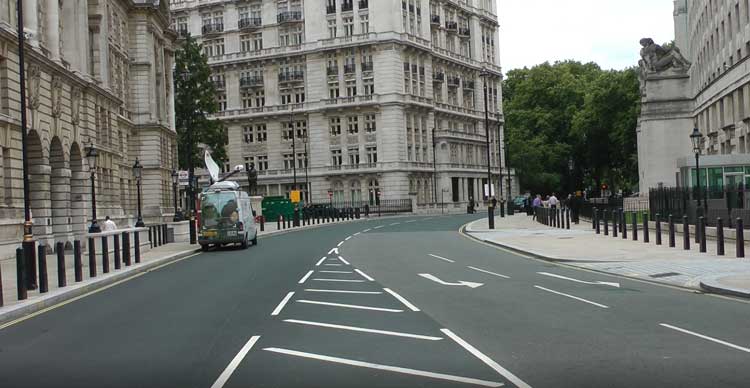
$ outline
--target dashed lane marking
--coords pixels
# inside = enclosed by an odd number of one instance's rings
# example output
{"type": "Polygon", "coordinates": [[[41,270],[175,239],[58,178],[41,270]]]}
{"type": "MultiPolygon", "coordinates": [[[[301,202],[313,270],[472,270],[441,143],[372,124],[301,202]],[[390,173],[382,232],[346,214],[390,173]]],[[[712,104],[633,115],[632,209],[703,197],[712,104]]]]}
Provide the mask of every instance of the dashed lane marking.
{"type": "Polygon", "coordinates": [[[338,258],[340,261],[346,265],[352,265],[349,262],[342,257],[340,256],[338,256],[338,258]]]}
{"type": "Polygon", "coordinates": [[[374,279],[362,271],[358,269],[355,269],[356,272],[369,281],[374,281],[374,279]]]}
{"type": "Polygon", "coordinates": [[[393,296],[408,308],[412,311],[416,312],[420,311],[419,308],[418,308],[403,297],[394,291],[388,288],[384,288],[384,292],[385,291],[393,296]]]}
{"type": "Polygon", "coordinates": [[[316,266],[320,266],[327,258],[326,256],[322,257],[315,265],[316,266]]]}
{"type": "Polygon", "coordinates": [[[716,343],[738,350],[748,353],[750,353],[750,349],[740,346],[721,340],[711,337],[694,332],[664,323],[661,323],[660,326],[681,332],[687,334],[710,341],[716,343]]]}
{"type": "Polygon", "coordinates": [[[403,312],[403,310],[377,307],[347,304],[329,302],[300,299],[295,302],[301,303],[339,307],[345,308],[366,310],[388,312],[392,312],[396,313],[403,312]]]}
{"type": "Polygon", "coordinates": [[[222,388],[242,361],[258,340],[261,336],[253,336],[248,341],[241,349],[237,355],[236,355],[214,383],[210,388],[222,388]]]}
{"type": "Polygon", "coordinates": [[[338,243],[337,246],[338,247],[339,247],[344,244],[344,241],[342,241],[338,243]]]}
{"type": "Polygon", "coordinates": [[[578,297],[568,294],[556,291],[549,289],[536,285],[533,287],[540,289],[544,291],[563,296],[573,299],[578,300],[582,302],[597,306],[603,308],[610,308],[607,306],[602,304],[587,300],[583,298],[578,297]]]}
{"type": "Polygon", "coordinates": [[[455,263],[455,261],[447,258],[432,254],[430,254],[428,255],[438,259],[446,261],[446,262],[455,263]]]}
{"type": "Polygon", "coordinates": [[[362,231],[362,233],[364,233],[368,232],[372,230],[373,229],[369,228],[362,231]]]}
{"type": "Polygon", "coordinates": [[[351,326],[342,325],[318,322],[307,321],[292,319],[286,319],[284,322],[301,324],[306,325],[330,328],[353,331],[387,335],[436,341],[444,339],[440,337],[422,335],[407,333],[382,330],[373,329],[351,326]]]}
{"type": "Polygon", "coordinates": [[[345,238],[345,241],[347,241],[351,239],[352,237],[353,236],[349,236],[345,238]]]}
{"type": "Polygon", "coordinates": [[[485,270],[471,266],[466,266],[469,268],[476,271],[481,272],[492,275],[507,279],[510,279],[510,277],[505,275],[500,274],[493,272],[485,270]]]}
{"type": "Polygon", "coordinates": [[[295,292],[289,292],[282,300],[279,304],[273,311],[271,314],[272,316],[276,316],[280,314],[280,313],[288,302],[291,299],[295,292]]]}
{"type": "Polygon", "coordinates": [[[315,271],[311,270],[306,274],[299,280],[298,284],[303,284],[314,272],[315,271]]]}
{"type": "Polygon", "coordinates": [[[279,348],[264,348],[265,351],[273,352],[293,356],[353,366],[361,367],[371,369],[381,370],[404,374],[413,375],[437,379],[464,383],[490,387],[499,387],[504,385],[502,383],[445,374],[399,367],[372,363],[354,360],[328,356],[279,348]]]}

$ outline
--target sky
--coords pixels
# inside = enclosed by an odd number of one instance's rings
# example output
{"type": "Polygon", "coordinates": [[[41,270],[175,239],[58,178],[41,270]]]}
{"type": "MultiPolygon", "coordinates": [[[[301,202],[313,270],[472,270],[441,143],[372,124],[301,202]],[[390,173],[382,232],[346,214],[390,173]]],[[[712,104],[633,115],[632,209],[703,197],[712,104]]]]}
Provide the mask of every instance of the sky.
{"type": "Polygon", "coordinates": [[[660,44],[674,39],[673,0],[497,0],[500,26],[500,53],[501,65],[504,72],[517,68],[530,67],[548,61],[572,59],[584,62],[594,61],[604,69],[620,69],[637,65],[640,47],[639,40],[645,37],[650,37],[660,44]]]}

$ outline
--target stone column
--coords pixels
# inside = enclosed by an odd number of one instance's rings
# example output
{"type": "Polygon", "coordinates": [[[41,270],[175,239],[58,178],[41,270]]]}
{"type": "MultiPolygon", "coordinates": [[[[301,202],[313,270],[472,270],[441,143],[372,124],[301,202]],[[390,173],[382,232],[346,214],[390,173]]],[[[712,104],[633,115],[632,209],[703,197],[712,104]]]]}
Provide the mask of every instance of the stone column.
{"type": "Polygon", "coordinates": [[[34,47],[39,47],[39,42],[37,34],[38,30],[38,15],[37,0],[23,0],[23,14],[24,31],[27,35],[27,40],[30,45],[34,47]]]}
{"type": "Polygon", "coordinates": [[[59,4],[58,0],[40,0],[46,2],[46,21],[41,21],[46,23],[45,34],[46,32],[46,44],[49,51],[51,59],[57,61],[60,59],[60,46],[59,27],[60,25],[59,4]]]}

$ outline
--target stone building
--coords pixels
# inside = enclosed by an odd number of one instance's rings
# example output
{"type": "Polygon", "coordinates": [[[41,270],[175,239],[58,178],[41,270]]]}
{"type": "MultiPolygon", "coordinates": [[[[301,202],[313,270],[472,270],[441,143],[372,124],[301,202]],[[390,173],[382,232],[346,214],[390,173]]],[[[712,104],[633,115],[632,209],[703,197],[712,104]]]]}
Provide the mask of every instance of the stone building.
{"type": "Polygon", "coordinates": [[[659,185],[695,187],[697,181],[694,156],[689,136],[694,128],[698,128],[704,136],[701,160],[701,186],[718,193],[725,187],[735,187],[739,184],[750,184],[750,59],[750,0],[676,0],[674,13],[675,29],[675,45],[679,48],[678,52],[646,43],[642,52],[642,114],[639,121],[638,144],[640,183],[641,193],[659,185]]]}
{"type": "Polygon", "coordinates": [[[482,198],[482,182],[487,179],[482,69],[486,70],[489,99],[492,171],[494,181],[499,177],[500,153],[498,139],[502,139],[503,125],[496,2],[491,0],[268,0],[226,1],[171,0],[173,26],[178,34],[198,37],[212,69],[221,111],[214,116],[228,128],[228,156],[224,169],[240,164],[256,166],[260,195],[287,195],[293,187],[296,166],[297,187],[313,202],[334,202],[406,198],[413,196],[422,204],[444,201],[459,203],[482,198]]]}
{"type": "MultiPolygon", "coordinates": [[[[86,232],[91,216],[90,172],[86,158],[87,147],[92,143],[100,151],[96,166],[97,214],[100,219],[109,214],[120,226],[133,225],[136,212],[136,194],[132,168],[137,157],[143,165],[143,210],[146,223],[160,221],[171,211],[171,172],[174,166],[176,149],[174,125],[171,71],[175,33],[169,29],[169,12],[166,4],[157,0],[23,0],[24,26],[28,44],[25,52],[28,124],[28,154],[31,206],[35,238],[43,243],[70,242],[86,232]]],[[[10,256],[22,239],[23,209],[23,183],[17,36],[16,0],[1,0],[0,5],[0,181],[0,258],[10,256]]]]}

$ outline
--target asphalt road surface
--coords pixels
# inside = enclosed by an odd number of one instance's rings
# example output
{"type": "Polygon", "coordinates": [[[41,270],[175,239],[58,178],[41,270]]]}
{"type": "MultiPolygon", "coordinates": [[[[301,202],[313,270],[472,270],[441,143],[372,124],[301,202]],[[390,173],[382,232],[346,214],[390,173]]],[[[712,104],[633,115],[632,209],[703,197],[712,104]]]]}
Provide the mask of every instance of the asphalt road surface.
{"type": "Polygon", "coordinates": [[[746,301],[706,295],[541,262],[477,242],[459,233],[459,227],[477,216],[423,217],[382,218],[265,237],[248,250],[227,249],[195,255],[0,330],[0,387],[198,387],[202,388],[277,387],[622,387],[750,387],[750,305],[746,301]]]}

